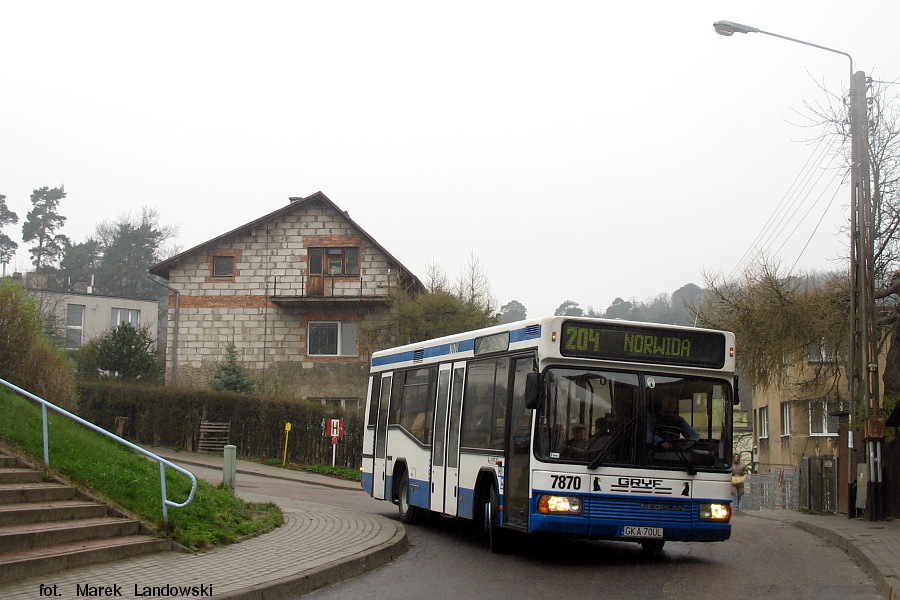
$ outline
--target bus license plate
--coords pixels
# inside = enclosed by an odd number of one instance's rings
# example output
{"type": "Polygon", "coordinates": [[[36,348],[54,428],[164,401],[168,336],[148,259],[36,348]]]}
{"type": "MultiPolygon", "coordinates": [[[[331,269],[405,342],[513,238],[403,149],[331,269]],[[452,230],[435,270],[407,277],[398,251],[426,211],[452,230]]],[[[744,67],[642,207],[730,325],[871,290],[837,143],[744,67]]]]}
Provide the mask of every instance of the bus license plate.
{"type": "Polygon", "coordinates": [[[623,526],[622,537],[651,538],[663,538],[663,528],[659,527],[629,526],[623,526]]]}

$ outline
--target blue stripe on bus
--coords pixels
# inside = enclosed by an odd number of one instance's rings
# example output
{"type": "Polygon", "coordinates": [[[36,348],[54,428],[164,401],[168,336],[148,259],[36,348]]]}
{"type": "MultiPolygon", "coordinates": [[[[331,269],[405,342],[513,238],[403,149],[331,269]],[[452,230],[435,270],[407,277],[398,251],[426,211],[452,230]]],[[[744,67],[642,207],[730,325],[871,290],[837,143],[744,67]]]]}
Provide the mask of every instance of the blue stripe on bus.
{"type": "Polygon", "coordinates": [[[460,487],[458,490],[458,496],[459,494],[457,509],[457,516],[464,518],[472,519],[474,510],[474,490],[460,487]]]}
{"type": "MultiPolygon", "coordinates": [[[[415,350],[411,350],[374,358],[371,365],[374,367],[397,363],[414,361],[415,357],[415,350]]],[[[510,343],[514,343],[534,339],[539,339],[541,335],[541,325],[527,327],[510,331],[510,343]]],[[[433,358],[451,354],[451,343],[441,344],[441,345],[424,348],[423,358],[433,358]]],[[[474,338],[459,341],[456,352],[468,352],[474,350],[474,338]]]]}
{"type": "Polygon", "coordinates": [[[510,343],[514,343],[531,339],[538,339],[541,335],[541,325],[534,325],[525,328],[514,330],[510,332],[510,343]]]}
{"type": "Polygon", "coordinates": [[[361,480],[360,480],[362,489],[367,492],[370,496],[373,495],[374,489],[374,482],[373,473],[367,472],[361,472],[361,480]]]}

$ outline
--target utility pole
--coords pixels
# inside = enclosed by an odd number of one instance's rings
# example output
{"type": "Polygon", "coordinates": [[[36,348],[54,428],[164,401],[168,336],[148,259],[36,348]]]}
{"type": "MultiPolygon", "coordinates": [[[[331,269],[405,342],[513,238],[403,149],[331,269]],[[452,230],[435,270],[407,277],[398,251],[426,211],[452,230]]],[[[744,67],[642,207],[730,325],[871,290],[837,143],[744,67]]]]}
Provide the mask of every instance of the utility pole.
{"type": "Polygon", "coordinates": [[[875,322],[874,287],[874,236],[873,209],[871,197],[868,137],[867,82],[864,71],[853,73],[850,97],[851,140],[851,316],[853,336],[851,347],[851,419],[863,411],[865,415],[862,429],[866,455],[866,516],[871,521],[882,519],[884,486],[882,464],[882,448],[884,433],[883,420],[879,418],[880,394],[878,372],[878,337],[875,322]]]}
{"type": "MultiPolygon", "coordinates": [[[[851,402],[850,411],[851,421],[848,458],[854,455],[858,445],[853,436],[854,430],[861,431],[866,453],[866,510],[869,521],[884,519],[885,496],[882,465],[882,448],[886,421],[880,417],[880,395],[878,373],[879,341],[875,322],[874,287],[874,208],[871,200],[868,129],[867,79],[863,71],[853,72],[853,58],[846,52],[774,33],[738,23],[723,20],[713,23],[715,31],[721,35],[760,33],[845,56],[850,62],[851,195],[851,305],[850,315],[852,335],[848,378],[851,402]],[[857,418],[863,411],[865,415],[861,430],[857,418]]],[[[856,463],[851,458],[848,471],[848,488],[853,480],[853,468],[856,463]]],[[[848,516],[852,513],[849,500],[848,516]]]]}

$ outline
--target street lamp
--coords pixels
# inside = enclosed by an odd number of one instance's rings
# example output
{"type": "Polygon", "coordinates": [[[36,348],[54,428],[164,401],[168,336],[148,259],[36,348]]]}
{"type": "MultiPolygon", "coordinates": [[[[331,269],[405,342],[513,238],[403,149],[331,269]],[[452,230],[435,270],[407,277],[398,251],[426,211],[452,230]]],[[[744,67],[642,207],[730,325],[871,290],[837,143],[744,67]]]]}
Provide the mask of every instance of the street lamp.
{"type": "MultiPolygon", "coordinates": [[[[877,336],[874,317],[874,236],[869,177],[868,134],[868,120],[866,94],[866,78],[864,72],[853,73],[853,58],[846,52],[729,21],[721,20],[713,24],[716,33],[729,37],[736,33],[760,33],[845,56],[850,62],[851,193],[851,310],[852,328],[850,392],[852,404],[864,403],[866,415],[865,423],[868,473],[867,513],[870,520],[882,519],[883,483],[881,461],[881,442],[878,431],[877,422],[879,401],[877,336]]],[[[849,471],[848,476],[852,480],[855,474],[849,471]]]]}
{"type": "Polygon", "coordinates": [[[714,30],[720,35],[730,36],[736,33],[759,33],[813,47],[846,56],[850,62],[851,82],[853,74],[853,59],[848,53],[838,50],[797,39],[766,31],[753,27],[725,20],[721,20],[713,23],[714,30]]]}

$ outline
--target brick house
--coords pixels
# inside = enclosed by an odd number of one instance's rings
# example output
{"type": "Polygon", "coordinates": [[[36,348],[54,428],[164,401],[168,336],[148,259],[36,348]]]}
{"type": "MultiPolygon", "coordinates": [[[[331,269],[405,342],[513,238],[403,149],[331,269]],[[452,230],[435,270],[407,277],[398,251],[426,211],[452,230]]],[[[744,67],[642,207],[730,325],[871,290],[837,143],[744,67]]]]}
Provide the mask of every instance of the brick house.
{"type": "Polygon", "coordinates": [[[286,206],[150,267],[150,273],[166,280],[170,290],[168,318],[167,380],[181,386],[206,386],[215,364],[224,360],[226,343],[234,341],[242,365],[296,397],[359,411],[366,391],[368,356],[359,343],[360,330],[377,322],[388,306],[389,291],[398,286],[414,291],[425,290],[420,280],[391,255],[321,191],[304,198],[292,198],[286,206]]]}

